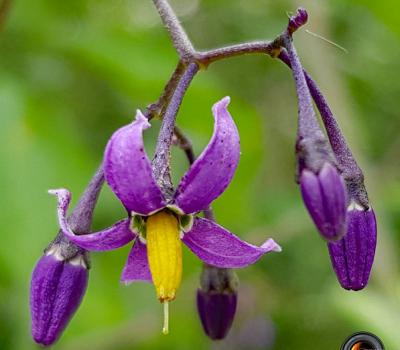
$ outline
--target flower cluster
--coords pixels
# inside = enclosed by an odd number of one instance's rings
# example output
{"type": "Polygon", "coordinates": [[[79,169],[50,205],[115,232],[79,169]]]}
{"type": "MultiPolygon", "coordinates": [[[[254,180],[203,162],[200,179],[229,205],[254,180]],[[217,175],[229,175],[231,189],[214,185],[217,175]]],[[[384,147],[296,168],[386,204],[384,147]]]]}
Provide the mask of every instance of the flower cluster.
{"type": "MultiPolygon", "coordinates": [[[[238,300],[238,280],[234,270],[253,264],[267,252],[281,252],[281,248],[271,237],[259,246],[247,243],[214,221],[210,206],[226,189],[233,179],[240,157],[240,142],[238,129],[228,110],[230,98],[226,97],[213,105],[214,129],[211,140],[197,159],[189,152],[190,167],[175,189],[172,185],[170,170],[170,148],[173,143],[176,116],[188,85],[200,67],[198,54],[191,63],[179,63],[175,74],[183,73],[179,77],[173,76],[160,100],[166,105],[151,105],[148,110],[158,111],[163,120],[153,161],[148,158],[143,141],[143,132],[150,127],[151,115],[137,111],[135,120],[114,133],[107,144],[101,166],[72,212],[68,215],[71,193],[63,188],[49,191],[58,201],[57,211],[60,230],[56,238],[49,246],[33,271],[31,286],[32,335],[36,342],[45,346],[51,345],[57,340],[82,301],[88,282],[89,252],[114,250],[131,243],[132,247],[122,271],[121,282],[128,284],[139,280],[154,284],[156,294],[164,309],[163,333],[168,333],[169,304],[177,297],[183,272],[182,242],[204,263],[197,295],[197,306],[202,326],[207,336],[214,340],[225,338],[232,324],[238,300]],[[126,209],[126,217],[100,232],[91,232],[90,227],[97,198],[105,181],[126,209]]],[[[318,231],[326,241],[334,270],[343,289],[360,290],[367,285],[374,258],[376,243],[376,218],[368,200],[362,172],[354,158],[326,101],[315,83],[302,67],[293,44],[292,34],[308,20],[308,13],[300,8],[295,16],[290,17],[287,28],[271,45],[269,53],[283,61],[292,69],[298,100],[298,129],[296,142],[297,180],[304,203],[318,231]],[[325,130],[320,126],[312,99],[319,110],[325,130]]],[[[171,37],[182,35],[183,47],[178,45],[187,60],[193,49],[174,18],[166,26],[175,26],[171,37]]],[[[154,1],[164,17],[172,11],[164,1],[154,1]]],[[[205,62],[211,62],[218,54],[222,56],[230,52],[228,48],[212,53],[205,62]]],[[[232,56],[236,53],[249,46],[231,49],[232,56]]]]}
{"type": "Polygon", "coordinates": [[[278,57],[291,67],[295,81],[299,104],[298,127],[298,135],[296,149],[298,164],[298,178],[304,203],[321,235],[326,239],[333,268],[342,287],[349,290],[359,290],[364,288],[368,282],[374,258],[377,239],[377,228],[375,214],[369,202],[362,171],[355,160],[335,119],[332,112],[317,85],[303,69],[292,42],[292,27],[306,17],[303,9],[298,9],[297,19],[289,18],[288,34],[284,38],[284,48],[278,57]],[[312,103],[313,99],[320,113],[328,138],[324,134],[319,125],[312,103]]]}

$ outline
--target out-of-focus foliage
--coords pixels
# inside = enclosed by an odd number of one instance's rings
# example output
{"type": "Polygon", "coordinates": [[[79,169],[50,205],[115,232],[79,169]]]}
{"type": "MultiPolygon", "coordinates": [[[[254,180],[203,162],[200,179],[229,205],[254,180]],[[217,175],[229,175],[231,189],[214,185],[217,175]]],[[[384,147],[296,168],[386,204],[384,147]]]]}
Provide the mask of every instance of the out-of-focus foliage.
{"type": "MultiPolygon", "coordinates": [[[[81,307],[55,349],[67,350],[188,349],[338,349],[344,338],[352,332],[365,329],[377,333],[391,350],[399,345],[400,303],[399,265],[400,239],[400,116],[399,112],[400,80],[400,5],[395,0],[306,0],[301,3],[287,0],[174,0],[173,4],[197,47],[204,48],[248,40],[272,38],[284,28],[287,20],[286,13],[301,5],[309,10],[309,30],[325,36],[348,49],[349,55],[301,31],[294,38],[305,66],[322,86],[365,173],[370,196],[378,217],[379,235],[378,249],[369,288],[358,293],[342,291],[332,272],[325,244],[316,232],[302,205],[294,177],[293,151],[297,109],[291,73],[279,62],[260,56],[239,57],[214,64],[196,77],[181,108],[178,124],[191,136],[197,155],[207,142],[212,129],[211,105],[226,94],[232,97],[230,110],[239,127],[242,143],[242,156],[238,171],[231,186],[215,204],[216,215],[221,224],[255,244],[272,235],[283,247],[283,253],[268,255],[254,266],[240,272],[239,312],[228,340],[213,344],[203,334],[195,307],[195,296],[201,264],[186,249],[184,259],[184,281],[176,300],[171,306],[171,335],[161,335],[162,311],[151,285],[142,284],[126,286],[119,285],[119,276],[129,248],[93,255],[89,289],[81,307]]],[[[156,100],[176,63],[177,57],[150,0],[76,0],[64,1],[42,0],[14,0],[0,39],[0,216],[2,243],[0,247],[0,346],[2,350],[36,348],[30,339],[28,301],[30,273],[42,250],[56,233],[55,200],[46,194],[47,188],[68,186],[76,200],[100,162],[107,139],[115,129],[131,121],[135,111],[156,100]]],[[[95,217],[94,228],[101,228],[124,216],[124,210],[105,186],[95,217]]],[[[185,157],[175,149],[173,156],[175,184],[187,166],[185,157]]],[[[153,149],[159,122],[154,122],[152,130],[145,133],[149,154],[153,149]]]]}

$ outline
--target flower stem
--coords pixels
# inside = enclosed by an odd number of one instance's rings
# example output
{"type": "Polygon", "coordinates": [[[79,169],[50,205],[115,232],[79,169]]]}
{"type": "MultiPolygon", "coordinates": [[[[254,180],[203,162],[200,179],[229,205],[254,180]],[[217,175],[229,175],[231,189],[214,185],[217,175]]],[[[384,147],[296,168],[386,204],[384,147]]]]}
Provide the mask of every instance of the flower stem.
{"type": "Polygon", "coordinates": [[[158,184],[166,196],[167,198],[172,196],[173,192],[173,188],[171,178],[169,164],[172,140],[174,132],[176,117],[184,96],[191,82],[199,68],[198,64],[193,62],[188,65],[182,77],[176,87],[174,91],[169,104],[166,109],[157,142],[154,159],[153,160],[153,172],[158,184]]]}
{"type": "Polygon", "coordinates": [[[298,107],[299,111],[298,112],[299,117],[298,120],[298,136],[300,139],[313,138],[317,135],[323,138],[323,134],[319,126],[317,118],[313,107],[311,95],[307,85],[301,64],[295,48],[292,42],[292,38],[288,35],[285,35],[283,41],[288,53],[288,57],[292,68],[293,76],[295,80],[297,97],[299,102],[298,107]]]}
{"type": "MultiPolygon", "coordinates": [[[[315,82],[305,69],[303,71],[310,93],[319,111],[327,133],[333,151],[338,162],[339,167],[347,184],[351,194],[354,199],[357,199],[358,203],[368,209],[369,205],[368,196],[364,184],[364,177],[363,173],[355,159],[334,116],[324,96],[315,82]]],[[[284,63],[291,68],[291,64],[287,52],[283,50],[278,57],[284,63]]]]}
{"type": "Polygon", "coordinates": [[[167,84],[166,84],[162,93],[158,100],[154,103],[150,104],[147,108],[145,114],[148,119],[156,118],[164,115],[166,107],[169,103],[176,88],[186,69],[185,64],[180,60],[177,65],[167,84]]]}
{"type": "MultiPolygon", "coordinates": [[[[361,170],[355,160],[351,151],[348,146],[337,122],[333,116],[333,114],[325,98],[315,82],[305,69],[304,74],[312,97],[320,113],[328,134],[332,147],[337,159],[342,166],[347,169],[352,169],[353,172],[361,173],[361,170]]],[[[291,68],[290,60],[286,51],[282,51],[278,57],[284,63],[291,68]]]]}
{"type": "Polygon", "coordinates": [[[212,63],[223,59],[243,55],[245,54],[262,53],[272,54],[274,50],[278,50],[280,46],[278,42],[280,38],[277,38],[277,40],[269,41],[258,41],[242,43],[228,46],[206,51],[202,51],[196,52],[195,57],[198,62],[203,66],[207,66],[212,63]]]}
{"type": "Polygon", "coordinates": [[[153,0],[153,2],[158,11],[161,18],[169,33],[172,40],[174,46],[178,53],[180,57],[183,61],[189,62],[192,57],[195,51],[192,44],[187,35],[185,31],[181,25],[175,13],[167,0],[153,0]]]}
{"type": "Polygon", "coordinates": [[[175,137],[174,144],[177,146],[184,152],[188,160],[189,164],[190,165],[194,163],[195,157],[191,141],[190,140],[183,132],[181,129],[176,126],[175,125],[174,132],[174,139],[175,137]]]}
{"type": "Polygon", "coordinates": [[[93,216],[94,211],[97,200],[101,190],[104,183],[104,178],[103,167],[104,166],[100,165],[93,177],[81,196],[78,202],[73,211],[68,219],[71,228],[77,235],[81,234],[85,234],[89,233],[91,227],[93,216]]]}

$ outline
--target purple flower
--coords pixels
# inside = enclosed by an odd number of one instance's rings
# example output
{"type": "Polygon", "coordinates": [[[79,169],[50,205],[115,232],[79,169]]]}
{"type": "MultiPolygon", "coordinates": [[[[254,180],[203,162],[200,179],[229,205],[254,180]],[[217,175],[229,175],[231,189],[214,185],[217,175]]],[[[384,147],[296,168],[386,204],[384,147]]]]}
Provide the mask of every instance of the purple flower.
{"type": "Polygon", "coordinates": [[[86,291],[88,276],[86,257],[82,254],[78,253],[75,257],[69,260],[65,260],[63,256],[60,245],[54,243],[39,260],[32,274],[30,299],[30,303],[32,323],[32,336],[37,343],[46,346],[53,344],[59,337],[65,328],[67,324],[78,308],[86,291]]]}
{"type": "Polygon", "coordinates": [[[298,167],[297,179],[300,185],[303,199],[311,217],[323,238],[329,241],[335,241],[343,237],[346,231],[347,192],[345,184],[338,167],[336,159],[331,147],[318,122],[313,106],[311,97],[300,61],[292,42],[290,28],[294,18],[299,18],[300,22],[307,19],[303,11],[299,11],[298,16],[290,19],[288,33],[284,37],[284,41],[288,54],[287,59],[292,68],[299,103],[298,108],[298,130],[296,148],[298,167]]]}
{"type": "Polygon", "coordinates": [[[348,229],[346,235],[338,242],[332,242],[328,243],[328,247],[330,256],[334,270],[342,287],[348,290],[361,290],[367,285],[374,258],[376,245],[377,233],[376,221],[374,212],[371,208],[368,210],[354,204],[348,211],[348,229]]]}
{"type": "Polygon", "coordinates": [[[227,109],[230,98],[226,97],[213,106],[215,122],[214,133],[207,147],[182,178],[172,198],[167,200],[163,194],[153,175],[151,164],[144,149],[142,136],[143,130],[151,126],[139,110],[134,122],[116,131],[109,141],[105,151],[104,170],[106,181],[128,211],[129,217],[100,232],[76,236],[66,221],[66,214],[70,200],[70,193],[63,189],[55,191],[59,201],[58,212],[60,224],[64,233],[72,242],[85,249],[93,251],[100,251],[116,249],[134,240],[134,244],[122,273],[121,281],[127,283],[138,281],[153,281],[159,299],[167,310],[169,301],[174,299],[181,280],[182,268],[181,241],[205,263],[222,268],[242,268],[255,262],[264,254],[271,251],[281,251],[279,246],[271,238],[259,247],[245,242],[214,222],[204,218],[196,217],[195,214],[207,208],[226,188],[232,179],[240,158],[240,147],[238,131],[227,109]]]}
{"type": "Polygon", "coordinates": [[[203,328],[205,332],[211,339],[216,340],[225,338],[231,327],[235,315],[237,303],[237,291],[238,283],[236,275],[231,269],[221,269],[210,266],[204,266],[201,278],[201,287],[197,292],[197,305],[198,311],[203,328]]]}

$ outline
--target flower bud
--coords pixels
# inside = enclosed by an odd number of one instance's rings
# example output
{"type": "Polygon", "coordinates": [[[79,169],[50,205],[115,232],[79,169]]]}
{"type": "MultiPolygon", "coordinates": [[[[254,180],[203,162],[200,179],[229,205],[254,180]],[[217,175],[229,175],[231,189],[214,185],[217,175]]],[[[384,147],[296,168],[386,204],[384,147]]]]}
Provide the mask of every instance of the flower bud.
{"type": "Polygon", "coordinates": [[[300,7],[301,8],[298,8],[295,15],[291,16],[290,16],[288,24],[288,30],[290,34],[292,34],[298,29],[302,26],[307,23],[308,18],[308,14],[306,10],[305,9],[300,7]]]}
{"type": "Polygon", "coordinates": [[[46,346],[53,344],[59,337],[63,331],[80,304],[86,290],[88,278],[88,267],[85,254],[84,252],[80,252],[70,259],[66,260],[60,252],[61,250],[59,245],[53,244],[40,259],[36,265],[32,275],[30,297],[30,302],[32,326],[32,336],[37,343],[46,346]]]}
{"type": "Polygon", "coordinates": [[[234,271],[230,269],[222,269],[205,265],[201,277],[201,287],[197,292],[197,305],[198,311],[204,331],[211,339],[216,340],[225,338],[231,327],[235,315],[237,303],[237,290],[238,282],[237,277],[234,271]]]}
{"type": "Polygon", "coordinates": [[[329,242],[328,247],[331,260],[334,270],[341,285],[344,289],[357,291],[362,289],[367,285],[374,258],[377,239],[377,229],[374,211],[370,208],[366,210],[353,202],[349,209],[347,214],[348,228],[346,235],[339,242],[329,242]]]}
{"type": "Polygon", "coordinates": [[[323,237],[329,241],[334,241],[339,239],[346,233],[346,213],[347,193],[345,184],[343,179],[335,167],[326,162],[318,174],[306,169],[302,170],[299,180],[303,200],[316,226],[323,237]]]}

